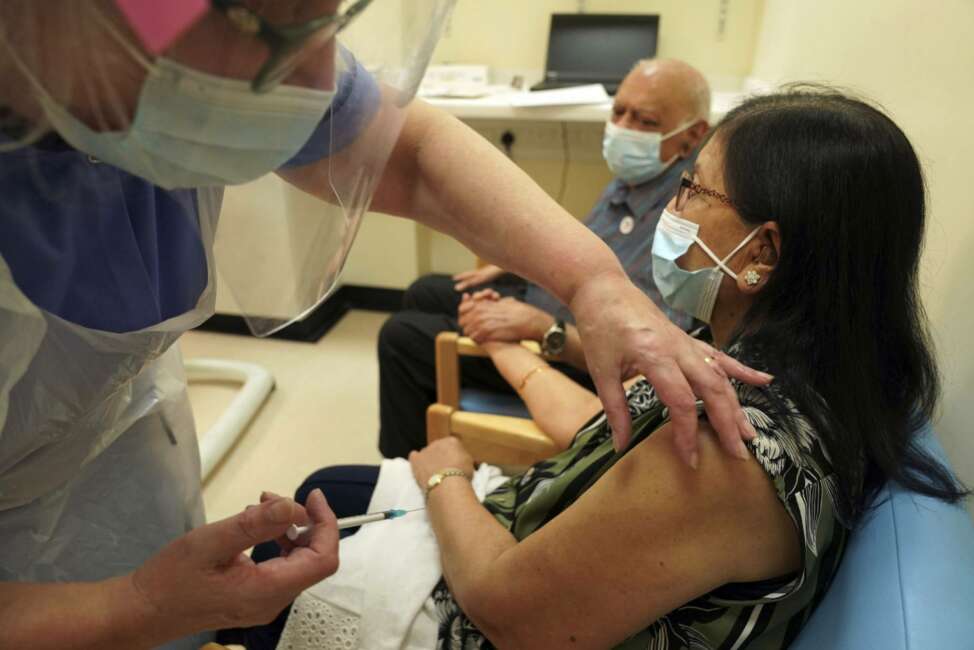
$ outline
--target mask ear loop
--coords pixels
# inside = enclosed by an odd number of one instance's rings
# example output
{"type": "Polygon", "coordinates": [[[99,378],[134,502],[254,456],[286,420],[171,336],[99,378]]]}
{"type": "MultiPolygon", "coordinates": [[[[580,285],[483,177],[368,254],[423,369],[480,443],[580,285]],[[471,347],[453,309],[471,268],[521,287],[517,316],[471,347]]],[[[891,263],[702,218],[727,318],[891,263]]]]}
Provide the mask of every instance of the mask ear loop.
{"type": "Polygon", "coordinates": [[[665,134],[661,134],[661,141],[665,140],[675,135],[684,131],[692,126],[697,120],[695,119],[684,123],[677,127],[673,130],[665,134]]]}
{"type": "MultiPolygon", "coordinates": [[[[96,20],[138,63],[144,67],[149,74],[154,74],[156,70],[154,64],[150,61],[120,34],[114,28],[99,8],[95,8],[92,13],[96,20]]],[[[57,103],[14,50],[10,44],[5,31],[0,28],[0,42],[10,55],[10,59],[27,79],[36,92],[41,93],[52,105],[57,103]]],[[[47,127],[42,126],[36,129],[26,139],[11,146],[10,144],[0,143],[0,152],[14,149],[36,141],[48,131],[47,127]]]]}
{"type": "MultiPolygon", "coordinates": [[[[0,45],[8,52],[10,59],[16,67],[27,79],[36,92],[42,93],[46,96],[47,92],[33,74],[11,45],[7,37],[6,30],[0,22],[0,45]]],[[[43,120],[39,120],[35,126],[26,134],[22,137],[10,142],[0,142],[0,153],[10,152],[30,145],[40,140],[51,129],[43,120]]]]}
{"type": "MultiPolygon", "coordinates": [[[[662,143],[667,139],[684,131],[692,126],[698,120],[692,120],[681,125],[666,134],[661,134],[660,143],[660,147],[662,147],[662,143]]],[[[664,163],[664,169],[668,169],[679,157],[679,151],[669,160],[664,163]]]]}
{"type": "Polygon", "coordinates": [[[738,276],[726,266],[726,262],[733,258],[740,250],[756,236],[760,229],[759,225],[748,235],[722,260],[717,257],[709,247],[707,247],[699,237],[694,236],[694,240],[716,264],[716,266],[736,281],[738,276]]]}
{"type": "MultiPolygon", "coordinates": [[[[108,124],[117,125],[128,124],[129,118],[117,88],[111,81],[111,71],[106,61],[100,58],[92,59],[92,79],[83,86],[95,111],[94,117],[98,119],[100,124],[108,124]]],[[[127,55],[146,72],[147,78],[156,75],[158,71],[151,61],[123,35],[102,7],[95,3],[89,11],[94,23],[122,48],[123,55],[127,55]]]]}
{"type": "Polygon", "coordinates": [[[110,36],[119,43],[126,52],[150,74],[156,74],[156,65],[151,61],[119,32],[104,13],[102,9],[96,6],[93,12],[95,19],[110,36]]]}

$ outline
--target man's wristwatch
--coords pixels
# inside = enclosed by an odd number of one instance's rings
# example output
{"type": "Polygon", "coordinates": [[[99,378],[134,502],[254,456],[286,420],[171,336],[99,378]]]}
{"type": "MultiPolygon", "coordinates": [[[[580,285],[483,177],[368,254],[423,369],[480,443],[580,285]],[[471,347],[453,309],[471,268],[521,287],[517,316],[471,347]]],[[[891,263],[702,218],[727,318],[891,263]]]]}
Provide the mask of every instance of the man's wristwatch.
{"type": "Polygon", "coordinates": [[[561,319],[557,319],[554,323],[545,333],[542,339],[541,345],[542,351],[545,356],[556,356],[560,354],[564,351],[566,343],[566,336],[565,321],[561,319]]]}
{"type": "Polygon", "coordinates": [[[425,490],[425,498],[428,499],[429,495],[434,488],[440,485],[445,478],[453,476],[458,476],[470,479],[464,471],[456,468],[444,468],[429,477],[425,490]]]}

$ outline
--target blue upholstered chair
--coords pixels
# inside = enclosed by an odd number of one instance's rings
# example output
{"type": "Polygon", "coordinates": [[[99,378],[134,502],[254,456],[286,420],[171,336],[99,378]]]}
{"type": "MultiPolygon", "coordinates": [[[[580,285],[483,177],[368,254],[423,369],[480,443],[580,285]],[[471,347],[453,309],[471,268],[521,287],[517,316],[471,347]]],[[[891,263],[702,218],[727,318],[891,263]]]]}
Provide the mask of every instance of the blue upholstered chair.
{"type": "MultiPolygon", "coordinates": [[[[792,648],[796,650],[974,650],[974,524],[966,509],[910,492],[893,483],[878,496],[878,505],[869,513],[852,537],[835,580],[792,648]]],[[[921,441],[928,449],[944,460],[943,451],[932,432],[927,430],[921,441]]]]}
{"type": "MultiPolygon", "coordinates": [[[[852,536],[836,578],[792,648],[796,650],[974,650],[974,522],[965,509],[907,491],[893,483],[880,492],[875,505],[852,536]]],[[[429,439],[458,434],[475,458],[498,464],[529,464],[556,451],[550,440],[530,420],[526,408],[517,397],[484,391],[460,389],[458,356],[483,354],[473,342],[450,332],[437,338],[438,403],[428,411],[429,439]]],[[[931,430],[922,435],[922,444],[943,460],[945,455],[931,430]]]]}

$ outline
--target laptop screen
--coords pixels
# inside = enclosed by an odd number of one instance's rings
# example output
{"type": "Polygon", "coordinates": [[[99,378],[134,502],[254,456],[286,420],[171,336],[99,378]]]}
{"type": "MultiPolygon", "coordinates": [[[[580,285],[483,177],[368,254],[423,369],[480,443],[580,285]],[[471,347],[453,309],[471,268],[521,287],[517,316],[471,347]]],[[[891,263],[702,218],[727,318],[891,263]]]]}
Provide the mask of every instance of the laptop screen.
{"type": "Polygon", "coordinates": [[[546,79],[558,81],[620,82],[637,60],[656,56],[659,21],[659,15],[589,14],[552,14],[546,65],[546,79]]]}

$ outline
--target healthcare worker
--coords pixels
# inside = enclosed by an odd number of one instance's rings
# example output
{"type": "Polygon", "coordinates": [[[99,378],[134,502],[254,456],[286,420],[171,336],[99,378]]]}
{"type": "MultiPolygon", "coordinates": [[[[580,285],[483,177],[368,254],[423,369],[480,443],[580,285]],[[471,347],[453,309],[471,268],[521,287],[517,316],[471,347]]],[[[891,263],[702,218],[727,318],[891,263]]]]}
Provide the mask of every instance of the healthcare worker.
{"type": "Polygon", "coordinates": [[[484,257],[549,289],[570,306],[578,321],[592,371],[621,445],[628,439],[629,421],[619,378],[642,372],[654,383],[683,435],[678,452],[694,463],[695,394],[703,399],[711,420],[732,452],[750,432],[726,375],[756,383],[769,380],[681,333],[628,280],[610,251],[502,156],[457,120],[412,99],[454,0],[3,0],[0,4],[0,584],[0,646],[20,648],[199,647],[209,629],[268,621],[300,591],[336,570],[338,549],[333,516],[319,492],[304,507],[274,498],[221,522],[203,526],[198,451],[176,339],[213,314],[217,272],[256,335],[271,333],[316,307],[333,288],[366,208],[413,218],[454,236],[484,257]],[[304,193],[284,192],[270,184],[257,220],[220,212],[223,187],[257,180],[274,173],[304,193]],[[277,560],[255,566],[241,551],[308,520],[316,524],[310,543],[277,560]]]}

